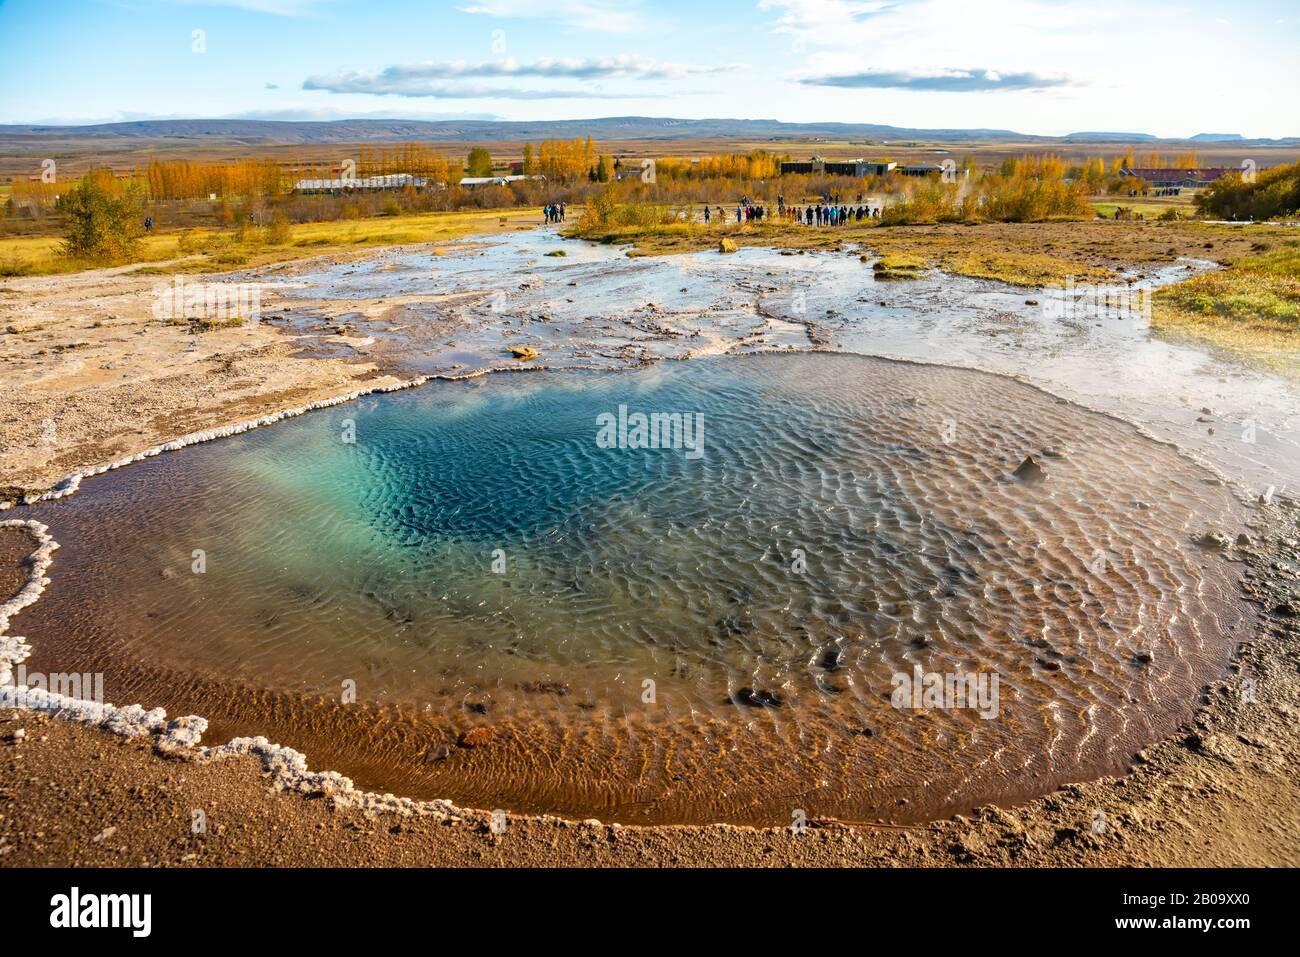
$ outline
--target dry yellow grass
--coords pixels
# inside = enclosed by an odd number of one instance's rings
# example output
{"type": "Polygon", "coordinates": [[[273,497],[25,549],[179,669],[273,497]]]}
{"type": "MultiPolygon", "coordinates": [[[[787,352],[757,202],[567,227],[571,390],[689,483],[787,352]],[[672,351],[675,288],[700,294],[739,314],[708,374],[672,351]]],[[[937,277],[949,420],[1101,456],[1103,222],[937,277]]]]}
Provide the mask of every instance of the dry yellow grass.
{"type": "MultiPolygon", "coordinates": [[[[241,242],[233,231],[207,230],[150,234],[142,238],[138,263],[167,264],[151,267],[165,272],[182,264],[186,272],[222,271],[236,267],[253,266],[367,246],[439,242],[471,234],[530,227],[540,222],[540,215],[532,209],[491,209],[442,213],[427,213],[365,219],[290,225],[287,243],[268,244],[263,229],[249,229],[241,242]]],[[[43,275],[75,272],[92,267],[60,255],[61,239],[57,237],[20,237],[0,240],[0,276],[43,275]]]]}

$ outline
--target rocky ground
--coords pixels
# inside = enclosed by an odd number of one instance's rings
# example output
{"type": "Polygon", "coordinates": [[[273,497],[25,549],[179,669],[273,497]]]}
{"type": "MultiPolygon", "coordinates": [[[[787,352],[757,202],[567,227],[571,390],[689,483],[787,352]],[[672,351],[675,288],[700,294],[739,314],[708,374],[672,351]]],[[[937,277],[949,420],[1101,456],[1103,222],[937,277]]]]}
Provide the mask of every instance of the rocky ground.
{"type": "Polygon", "coordinates": [[[297,341],[264,323],[200,331],[185,324],[170,325],[154,317],[155,286],[172,280],[128,270],[98,270],[74,275],[9,280],[0,291],[0,500],[15,498],[19,490],[44,490],[73,470],[141,451],[186,433],[301,405],[354,390],[398,381],[370,363],[334,358],[301,358],[297,341]]]}

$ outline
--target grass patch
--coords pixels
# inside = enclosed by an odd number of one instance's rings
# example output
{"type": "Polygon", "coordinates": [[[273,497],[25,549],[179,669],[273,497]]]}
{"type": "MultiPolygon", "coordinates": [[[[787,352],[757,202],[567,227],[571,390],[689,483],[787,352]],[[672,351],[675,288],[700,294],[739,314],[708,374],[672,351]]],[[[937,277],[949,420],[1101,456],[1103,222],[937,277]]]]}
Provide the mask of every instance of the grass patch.
{"type": "Polygon", "coordinates": [[[1157,290],[1154,296],[1152,324],[1157,330],[1192,336],[1235,351],[1246,353],[1271,367],[1297,377],[1300,371],[1300,244],[1293,242],[1277,250],[1260,246],[1255,253],[1231,261],[1226,268],[1157,290]]]}
{"type": "Polygon", "coordinates": [[[876,260],[872,267],[875,279],[879,281],[912,280],[920,278],[920,273],[930,265],[925,259],[908,253],[887,253],[876,260]]]}
{"type": "Polygon", "coordinates": [[[1232,261],[1224,270],[1200,275],[1157,291],[1155,301],[1165,322],[1173,323],[1193,321],[1199,325],[1214,325],[1295,336],[1300,334],[1300,247],[1291,245],[1284,248],[1261,252],[1232,261]]]}
{"type": "MultiPolygon", "coordinates": [[[[170,232],[155,232],[141,237],[134,262],[162,264],[154,268],[163,274],[217,272],[236,266],[258,266],[301,258],[308,249],[314,255],[358,247],[441,242],[476,233],[501,229],[502,209],[383,216],[374,219],[275,225],[266,229],[247,228],[241,241],[234,231],[196,229],[170,232]]],[[[56,236],[0,238],[0,275],[56,275],[97,268],[91,264],[60,256],[61,238],[56,236]]],[[[541,217],[531,210],[510,210],[504,219],[517,225],[537,222],[541,217]]]]}
{"type": "Polygon", "coordinates": [[[14,257],[15,258],[0,259],[0,277],[19,277],[32,274],[33,268],[31,264],[26,262],[21,259],[14,257]]]}
{"type": "Polygon", "coordinates": [[[1026,287],[1037,287],[1060,284],[1071,277],[1078,282],[1105,282],[1117,277],[1113,271],[1050,255],[1027,252],[1004,253],[986,252],[967,252],[946,254],[941,257],[941,265],[946,271],[973,278],[991,280],[1026,287]]]}
{"type": "Polygon", "coordinates": [[[161,320],[164,325],[173,326],[187,326],[190,332],[197,333],[206,332],[229,328],[237,328],[243,326],[247,320],[242,316],[232,316],[228,317],[194,317],[182,318],[174,317],[161,320]]]}

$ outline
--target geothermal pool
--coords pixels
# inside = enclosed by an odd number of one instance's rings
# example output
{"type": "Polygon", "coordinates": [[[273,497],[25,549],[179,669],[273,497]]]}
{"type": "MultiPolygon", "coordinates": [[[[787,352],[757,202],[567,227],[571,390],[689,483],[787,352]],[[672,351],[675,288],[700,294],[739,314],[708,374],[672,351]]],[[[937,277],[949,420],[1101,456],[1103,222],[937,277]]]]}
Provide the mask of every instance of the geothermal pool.
{"type": "Polygon", "coordinates": [[[29,671],[103,671],[107,699],[209,717],[208,744],[239,734],[264,734],[371,789],[513,811],[544,811],[616,821],[789,823],[796,811],[851,820],[915,820],[1045,793],[1062,783],[1116,770],[1192,714],[1202,684],[1219,676],[1252,622],[1235,564],[1192,543],[1204,531],[1242,528],[1243,510],[1229,488],[1177,452],[1128,426],[998,375],[840,354],[775,353],[674,362],[621,371],[543,371],[451,381],[369,398],[156,458],[87,481],[76,496],[29,509],[61,543],[48,592],[20,621],[33,650],[29,671]],[[997,700],[979,707],[895,707],[898,675],[996,675],[997,700]],[[679,413],[696,427],[686,448],[624,448],[601,429],[623,414],[679,413]],[[1037,482],[1012,475],[1031,454],[1046,474],[1037,482]]]}

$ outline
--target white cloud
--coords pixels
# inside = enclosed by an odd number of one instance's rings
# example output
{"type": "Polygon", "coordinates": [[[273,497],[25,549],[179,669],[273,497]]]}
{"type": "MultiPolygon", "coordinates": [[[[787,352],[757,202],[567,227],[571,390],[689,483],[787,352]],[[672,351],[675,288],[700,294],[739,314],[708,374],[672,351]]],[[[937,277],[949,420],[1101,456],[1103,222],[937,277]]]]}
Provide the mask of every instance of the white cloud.
{"type": "Polygon", "coordinates": [[[804,85],[850,89],[890,89],[950,93],[1023,91],[1040,90],[1073,85],[1071,78],[1063,74],[1022,71],[1003,71],[979,68],[943,68],[930,70],[886,70],[872,69],[843,73],[831,73],[801,77],[798,82],[804,85]]]}
{"type": "Polygon", "coordinates": [[[484,96],[516,99],[601,98],[626,98],[632,94],[606,94],[600,88],[536,90],[506,89],[450,82],[471,79],[516,78],[564,79],[589,81],[605,79],[668,80],[719,73],[742,68],[738,65],[703,65],[657,61],[642,56],[619,55],[605,58],[541,58],[526,63],[510,59],[477,63],[462,61],[431,61],[422,63],[390,66],[376,73],[352,71],[307,77],[302,89],[333,92],[420,97],[474,98],[484,96]]]}

